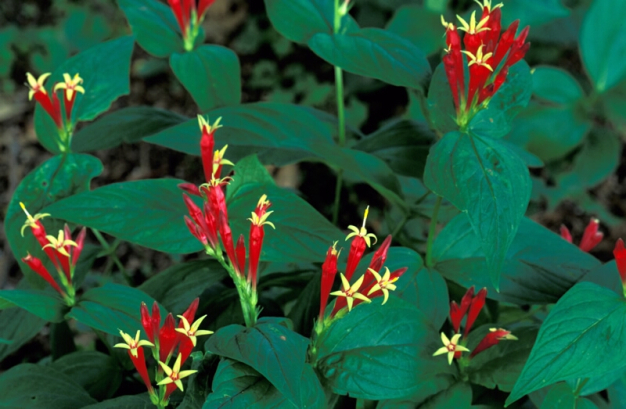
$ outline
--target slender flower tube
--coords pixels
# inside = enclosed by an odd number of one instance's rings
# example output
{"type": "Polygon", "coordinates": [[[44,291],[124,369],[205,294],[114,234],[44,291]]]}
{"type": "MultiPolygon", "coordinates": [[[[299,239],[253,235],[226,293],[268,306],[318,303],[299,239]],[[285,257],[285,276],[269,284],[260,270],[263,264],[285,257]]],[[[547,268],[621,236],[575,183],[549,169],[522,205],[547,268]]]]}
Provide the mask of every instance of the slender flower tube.
{"type": "Polygon", "coordinates": [[[337,271],[337,262],[339,254],[335,247],[338,242],[334,242],[332,246],[328,249],[325,260],[322,266],[321,288],[320,295],[320,309],[318,318],[318,322],[323,322],[325,311],[330,293],[334,282],[337,271]]]}
{"type": "Polygon", "coordinates": [[[503,340],[517,340],[517,337],[511,334],[511,332],[503,329],[491,328],[489,330],[490,332],[483,338],[470,355],[470,359],[471,358],[483,351],[496,345],[503,340]]]}
{"type": "Polygon", "coordinates": [[[243,234],[241,234],[237,242],[235,249],[236,256],[237,262],[236,270],[242,277],[246,266],[246,255],[245,240],[243,234]]]}
{"type": "Polygon", "coordinates": [[[65,230],[59,230],[58,237],[51,235],[45,235],[48,243],[43,246],[44,251],[48,248],[54,249],[54,259],[58,261],[67,278],[67,282],[70,283],[72,279],[72,273],[70,267],[70,255],[71,247],[77,248],[79,246],[75,241],[71,240],[71,236],[68,227],[66,226],[65,230]]]}
{"type": "Polygon", "coordinates": [[[77,72],[73,78],[67,73],[63,73],[64,82],[58,83],[54,86],[54,92],[60,89],[65,89],[64,96],[65,96],[64,101],[66,117],[67,122],[71,124],[71,118],[72,110],[75,100],[76,96],[78,92],[85,94],[85,89],[79,84],[83,84],[83,80],[77,72]]]}
{"type": "Polygon", "coordinates": [[[29,226],[35,238],[42,247],[46,254],[57,269],[60,267],[56,258],[54,250],[48,247],[45,247],[48,243],[46,231],[43,225],[39,220],[50,216],[48,213],[38,214],[31,216],[21,201],[20,206],[25,213],[27,218],[21,229],[21,235],[24,236],[24,230],[29,226]]]}
{"type": "Polygon", "coordinates": [[[29,100],[35,99],[53,120],[58,129],[63,129],[63,122],[60,104],[60,102],[54,92],[50,98],[44,86],[45,80],[52,74],[46,73],[42,75],[36,80],[31,73],[27,73],[27,82],[30,89],[29,96],[29,100]]]}
{"type": "Polygon", "coordinates": [[[201,323],[206,317],[206,315],[199,318],[192,325],[183,315],[179,315],[180,321],[184,328],[177,328],[176,331],[183,335],[179,348],[179,352],[182,357],[182,362],[185,362],[188,357],[197,343],[197,337],[207,335],[213,334],[213,331],[204,330],[200,330],[199,327],[201,323]]]}
{"type": "Polygon", "coordinates": [[[206,180],[208,182],[212,180],[213,176],[213,169],[214,147],[215,143],[214,138],[214,134],[217,129],[221,127],[220,123],[221,117],[217,119],[213,125],[210,125],[208,121],[202,115],[198,115],[199,126],[202,133],[200,144],[202,161],[206,180]]]}
{"type": "Polygon", "coordinates": [[[475,321],[483,307],[484,306],[487,293],[487,288],[482,288],[475,297],[473,297],[472,301],[469,307],[466,323],[464,331],[464,337],[467,337],[475,321]]]}
{"type": "MultiPolygon", "coordinates": [[[[188,322],[193,322],[199,305],[199,298],[195,298],[192,302],[182,315],[188,322]]],[[[183,328],[184,324],[183,323],[179,323],[179,328],[183,328]]]]}
{"type": "Polygon", "coordinates": [[[599,220],[595,218],[592,218],[587,226],[585,230],[579,246],[580,249],[585,252],[588,252],[597,246],[602,240],[604,236],[602,232],[599,231],[599,220]]]}
{"type": "Polygon", "coordinates": [[[450,310],[450,317],[455,333],[459,333],[462,319],[466,314],[472,302],[474,294],[474,285],[468,289],[466,293],[462,298],[460,307],[455,301],[451,301],[450,310]]]}
{"type": "Polygon", "coordinates": [[[624,241],[620,238],[616,243],[615,247],[613,251],[617,267],[622,283],[626,287],[626,249],[624,245],[624,241]]]}
{"type": "Polygon", "coordinates": [[[571,234],[569,230],[565,225],[561,225],[560,228],[560,234],[562,238],[571,243],[573,242],[573,239],[571,234]]]}
{"type": "Polygon", "coordinates": [[[461,334],[457,334],[453,335],[452,339],[448,339],[448,338],[443,331],[440,336],[444,346],[438,349],[433,355],[434,356],[442,355],[443,354],[447,354],[448,361],[450,365],[457,352],[470,352],[467,348],[463,346],[458,344],[461,334]]]}
{"type": "Polygon", "coordinates": [[[154,344],[145,340],[139,340],[140,334],[138,330],[134,339],[129,335],[120,330],[120,333],[125,343],[118,343],[113,347],[126,349],[128,350],[128,354],[133,364],[143,380],[150,394],[153,394],[153,390],[148,373],[145,361],[144,353],[142,347],[147,346],[154,347],[154,344]]]}
{"type": "MultiPolygon", "coordinates": [[[[342,285],[342,290],[336,291],[329,294],[332,295],[345,298],[348,306],[348,311],[352,310],[355,299],[363,301],[368,303],[372,301],[364,295],[359,293],[358,291],[363,282],[364,276],[365,275],[361,276],[351,287],[347,278],[341,273],[340,274],[342,285]]],[[[333,310],[333,316],[335,313],[333,310]]]]}
{"type": "Polygon", "coordinates": [[[160,329],[158,338],[160,343],[159,354],[159,360],[167,363],[177,344],[178,338],[178,334],[176,331],[174,319],[171,313],[166,317],[163,327],[160,329]]]}
{"type": "Polygon", "coordinates": [[[191,183],[182,183],[177,185],[177,187],[187,193],[198,197],[202,197],[199,187],[191,183]]]}
{"type": "Polygon", "coordinates": [[[475,54],[478,49],[484,42],[484,33],[492,29],[486,25],[489,19],[488,15],[483,18],[478,22],[476,20],[476,11],[473,11],[471,15],[469,23],[459,16],[457,14],[457,18],[461,24],[459,30],[466,31],[463,41],[467,51],[473,54],[475,54]]]}
{"type": "Polygon", "coordinates": [[[28,254],[21,260],[25,263],[36,273],[52,286],[63,298],[66,298],[66,294],[60,287],[50,274],[46,268],[42,263],[41,260],[28,254]]]}
{"type": "Polygon", "coordinates": [[[353,231],[345,239],[347,242],[351,237],[355,238],[352,240],[345,273],[345,277],[350,280],[362,257],[366,248],[371,246],[371,240],[373,237],[375,245],[377,238],[373,233],[368,233],[365,227],[366,222],[369,210],[369,206],[367,206],[364,215],[363,222],[361,228],[351,225],[348,228],[353,231]]]}
{"type": "Polygon", "coordinates": [[[142,325],[150,342],[155,343],[159,343],[159,331],[161,318],[160,311],[159,307],[157,302],[155,301],[152,306],[152,312],[151,315],[146,304],[142,301],[140,309],[142,325]]]}
{"type": "MultiPolygon", "coordinates": [[[[368,268],[368,272],[371,269],[376,271],[380,271],[384,264],[386,260],[388,251],[392,241],[392,236],[388,235],[379,247],[375,252],[368,268]]],[[[365,280],[366,282],[369,280],[365,280]]]]}
{"type": "Polygon", "coordinates": [[[267,220],[270,215],[273,211],[266,212],[272,203],[268,201],[266,195],[262,195],[258,202],[254,212],[252,212],[250,220],[251,224],[249,235],[249,253],[248,274],[247,278],[249,283],[252,283],[253,290],[256,291],[258,266],[264,237],[264,225],[268,225],[275,229],[275,225],[267,220]]]}

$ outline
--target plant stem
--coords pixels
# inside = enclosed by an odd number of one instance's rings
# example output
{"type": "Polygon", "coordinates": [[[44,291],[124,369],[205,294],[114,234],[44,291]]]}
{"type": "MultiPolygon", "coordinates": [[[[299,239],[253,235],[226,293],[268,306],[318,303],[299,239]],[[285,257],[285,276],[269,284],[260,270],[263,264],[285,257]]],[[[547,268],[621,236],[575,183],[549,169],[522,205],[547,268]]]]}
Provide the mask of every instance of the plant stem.
{"type": "Polygon", "coordinates": [[[115,253],[117,247],[117,243],[111,246],[97,229],[92,229],[92,231],[103,248],[110,258],[116,265],[129,284],[131,283],[128,273],[125,269],[123,265],[115,253]]]}
{"type": "Polygon", "coordinates": [[[398,235],[407,222],[409,217],[408,214],[404,214],[402,220],[396,226],[391,235],[394,237],[398,235]]]}
{"type": "Polygon", "coordinates": [[[431,130],[435,132],[440,139],[442,136],[441,132],[437,129],[432,121],[431,114],[430,116],[430,111],[428,110],[426,97],[424,96],[423,92],[417,92],[419,99],[420,108],[425,119],[426,119],[427,123],[431,130]]]}
{"type": "Polygon", "coordinates": [[[246,327],[250,328],[255,325],[257,316],[256,311],[256,305],[257,303],[255,294],[250,294],[250,289],[246,281],[240,278],[230,265],[225,260],[221,251],[216,251],[216,257],[225,270],[226,269],[233,281],[237,289],[241,305],[243,315],[246,327]]]}
{"type": "Polygon", "coordinates": [[[436,202],[434,207],[429,229],[427,241],[426,256],[426,267],[433,267],[432,256],[432,250],[437,222],[438,214],[442,200],[442,196],[437,196],[436,202]]]}

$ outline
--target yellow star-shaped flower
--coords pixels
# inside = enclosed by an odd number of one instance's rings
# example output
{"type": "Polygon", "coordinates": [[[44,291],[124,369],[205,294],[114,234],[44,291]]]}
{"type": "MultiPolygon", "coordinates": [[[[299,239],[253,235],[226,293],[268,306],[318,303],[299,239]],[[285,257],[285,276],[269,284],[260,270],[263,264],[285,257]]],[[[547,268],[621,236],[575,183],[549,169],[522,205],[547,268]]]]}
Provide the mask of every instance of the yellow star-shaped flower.
{"type": "Polygon", "coordinates": [[[52,247],[60,253],[67,257],[71,255],[66,251],[65,246],[71,246],[78,247],[77,243],[70,239],[65,238],[63,230],[59,230],[58,239],[51,235],[46,235],[46,239],[50,242],[42,248],[52,247]]]}
{"type": "Polygon", "coordinates": [[[31,73],[27,73],[27,79],[28,85],[30,89],[29,94],[29,100],[31,100],[36,92],[42,92],[43,94],[47,94],[46,89],[45,91],[44,83],[51,73],[43,73],[37,80],[31,73]]]}
{"type": "Polygon", "coordinates": [[[461,16],[457,15],[457,18],[461,24],[460,30],[466,31],[469,34],[473,35],[483,31],[490,30],[490,28],[485,26],[490,16],[487,16],[478,22],[478,25],[476,22],[476,11],[473,11],[471,15],[470,21],[469,25],[461,16]]]}
{"type": "Polygon", "coordinates": [[[177,358],[172,368],[162,362],[158,362],[166,374],[168,376],[156,384],[159,385],[164,385],[172,383],[175,383],[178,388],[182,391],[184,390],[182,384],[181,379],[197,372],[197,370],[192,370],[180,371],[181,363],[181,354],[179,353],[177,358]]]}
{"type": "Polygon", "coordinates": [[[364,274],[351,286],[350,286],[349,282],[343,274],[344,273],[340,273],[343,289],[341,290],[330,293],[330,295],[345,297],[347,302],[348,307],[348,311],[351,311],[353,304],[355,298],[363,301],[369,303],[372,301],[363,294],[357,293],[364,280],[364,274]]]}
{"type": "Polygon", "coordinates": [[[213,334],[213,331],[203,330],[198,329],[201,323],[206,317],[208,315],[205,315],[199,318],[191,325],[189,323],[187,319],[183,315],[178,315],[179,319],[180,318],[184,328],[176,328],[176,331],[187,336],[191,341],[195,348],[197,341],[197,336],[201,336],[213,334]]]}
{"type": "Polygon", "coordinates": [[[462,334],[455,334],[450,341],[443,331],[441,334],[441,339],[444,345],[444,346],[438,349],[432,356],[437,356],[443,354],[448,354],[448,361],[451,365],[455,354],[458,351],[469,352],[469,349],[461,345],[458,345],[458,342],[462,334]]]}
{"type": "Polygon", "coordinates": [[[146,346],[154,347],[154,344],[146,340],[139,340],[140,335],[140,331],[138,330],[134,339],[129,335],[120,330],[120,333],[125,342],[126,343],[118,343],[113,347],[126,349],[130,350],[131,354],[136,358],[138,357],[137,348],[141,347],[146,346]]]}
{"type": "Polygon", "coordinates": [[[220,123],[222,117],[218,118],[213,125],[209,125],[211,124],[202,115],[198,115],[198,120],[200,129],[204,132],[211,133],[222,126],[220,123]]]}
{"type": "Polygon", "coordinates": [[[22,227],[20,231],[22,236],[24,236],[24,229],[28,227],[34,228],[38,228],[37,223],[36,225],[37,220],[42,219],[45,217],[49,217],[51,215],[47,213],[38,213],[34,215],[36,216],[31,216],[30,214],[25,207],[25,205],[21,202],[20,201],[20,206],[25,213],[27,217],[27,219],[22,227]]]}
{"type": "Polygon", "coordinates": [[[487,53],[483,55],[482,49],[484,45],[480,45],[477,51],[476,56],[467,51],[462,51],[462,53],[466,54],[470,59],[468,66],[471,66],[475,64],[483,66],[493,72],[493,68],[485,62],[492,57],[493,53],[491,52],[487,53]]]}
{"type": "Polygon", "coordinates": [[[370,239],[373,238],[375,244],[378,238],[372,233],[367,234],[367,230],[365,227],[366,221],[369,211],[369,206],[367,206],[364,213],[364,217],[363,222],[361,228],[351,225],[347,227],[353,232],[346,237],[346,241],[350,239],[351,237],[358,236],[362,237],[365,241],[368,247],[370,247],[371,243],[370,239]]]}
{"type": "Polygon", "coordinates": [[[491,4],[492,0],[483,0],[483,3],[480,2],[480,0],[475,0],[476,3],[482,8],[488,8],[486,9],[490,12],[495,9],[503,7],[503,5],[504,4],[500,3],[492,7],[491,4]]]}
{"type": "Polygon", "coordinates": [[[79,84],[83,83],[83,79],[76,73],[73,79],[68,73],[63,73],[64,82],[56,84],[54,88],[55,93],[59,89],[65,89],[66,100],[70,101],[73,97],[75,92],[85,93],[85,89],[79,84]]]}
{"type": "Polygon", "coordinates": [[[390,290],[392,291],[396,290],[396,285],[392,283],[398,280],[398,276],[390,280],[390,270],[385,266],[386,273],[381,277],[376,271],[371,268],[367,268],[374,276],[377,282],[370,290],[367,295],[369,295],[379,290],[383,292],[384,296],[383,305],[387,302],[390,290]]]}

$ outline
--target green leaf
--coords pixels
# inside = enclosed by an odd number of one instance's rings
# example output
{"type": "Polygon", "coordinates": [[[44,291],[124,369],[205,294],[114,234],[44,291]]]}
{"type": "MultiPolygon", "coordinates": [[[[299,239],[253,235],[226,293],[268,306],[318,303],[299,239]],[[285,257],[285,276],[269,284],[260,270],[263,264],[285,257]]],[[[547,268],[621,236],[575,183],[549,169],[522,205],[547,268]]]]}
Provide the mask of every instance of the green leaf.
{"type": "Polygon", "coordinates": [[[178,24],[172,11],[167,5],[156,0],[118,0],[119,6],[124,13],[140,46],[148,52],[156,57],[166,57],[175,52],[183,52],[183,43],[178,24]]]}
{"type": "Polygon", "coordinates": [[[433,247],[433,257],[436,262],[435,269],[445,277],[466,287],[474,285],[478,288],[485,287],[489,289],[488,297],[494,299],[522,305],[555,303],[570,288],[587,274],[600,266],[599,261],[587,253],[583,252],[576,246],[564,240],[558,235],[529,219],[523,218],[517,233],[506,255],[501,281],[500,292],[496,292],[491,285],[484,254],[466,216],[460,213],[438,234],[433,247]]]}
{"type": "MultiPolygon", "coordinates": [[[[108,109],[117,98],[130,92],[130,60],[134,43],[133,37],[126,36],[100,44],[80,53],[66,61],[54,71],[48,80],[48,85],[63,81],[63,74],[67,73],[73,77],[77,72],[83,80],[82,86],[85,90],[85,94],[77,93],[72,113],[72,122],[91,120],[108,109]]],[[[58,143],[58,132],[54,123],[43,109],[39,105],[36,110],[34,119],[37,136],[43,146],[53,153],[61,153],[58,143]]]]}
{"type": "Polygon", "coordinates": [[[422,177],[429,149],[436,139],[436,135],[424,123],[407,120],[401,120],[392,122],[357,142],[352,148],[373,154],[385,161],[396,174],[418,178],[422,177]]]}
{"type": "Polygon", "coordinates": [[[290,401],[299,407],[308,402],[312,385],[316,389],[321,391],[321,387],[313,371],[305,371],[305,367],[309,365],[305,362],[308,339],[296,333],[281,325],[260,320],[254,328],[248,328],[238,325],[231,325],[220,329],[205,343],[205,348],[212,353],[235,360],[250,366],[261,374],[277,388],[290,401]]]}
{"type": "Polygon", "coordinates": [[[54,322],[61,322],[64,318],[64,314],[68,309],[64,301],[60,298],[56,292],[49,291],[25,290],[13,289],[15,290],[0,290],[0,298],[9,302],[47,321],[54,322]]]}
{"type": "Polygon", "coordinates": [[[535,344],[528,360],[508,399],[507,404],[514,402],[524,395],[550,384],[560,381],[583,377],[594,377],[615,369],[615,362],[625,362],[626,352],[623,330],[623,323],[626,318],[626,305],[622,297],[610,290],[591,283],[579,283],[570,289],[553,308],[541,327],[535,344]]]}
{"type": "Polygon", "coordinates": [[[218,45],[204,45],[190,52],[171,54],[170,64],[175,75],[191,95],[202,112],[222,106],[235,105],[241,102],[241,75],[238,57],[232,50],[218,45]]]}
{"type": "Polygon", "coordinates": [[[599,376],[591,378],[579,378],[567,381],[567,382],[573,391],[579,390],[579,396],[588,396],[597,393],[606,389],[616,382],[614,381],[620,378],[626,374],[626,366],[621,366],[616,369],[599,376]]]}
{"type": "Polygon", "coordinates": [[[0,376],[0,407],[7,408],[22,408],[47,409],[51,407],[51,402],[55,407],[67,409],[79,409],[96,402],[86,391],[66,375],[50,367],[25,363],[15,366],[0,376]]]}
{"type": "Polygon", "coordinates": [[[622,57],[626,51],[626,43],[622,40],[626,35],[626,28],[623,24],[623,17],[626,13],[626,3],[619,0],[596,0],[591,5],[583,21],[580,34],[580,50],[585,67],[591,78],[597,91],[602,92],[617,84],[626,74],[626,62],[622,57]]]}
{"type": "Polygon", "coordinates": [[[577,399],[572,390],[566,383],[560,383],[550,388],[548,393],[541,406],[541,409],[576,409],[576,401],[577,399]]]}
{"type": "Polygon", "coordinates": [[[9,341],[8,343],[0,343],[0,361],[16,351],[39,333],[46,323],[46,321],[22,309],[16,308],[0,311],[0,338],[9,341]]]}
{"type": "Polygon", "coordinates": [[[345,34],[337,34],[317,33],[308,40],[308,46],[320,57],[331,64],[339,67],[350,73],[377,79],[392,85],[407,87],[422,91],[424,90],[425,83],[431,73],[431,68],[423,52],[409,41],[388,31],[376,28],[367,28],[345,34]]]}
{"type": "Polygon", "coordinates": [[[423,6],[409,4],[398,8],[386,27],[388,31],[396,34],[410,41],[422,50],[427,55],[434,53],[444,47],[445,43],[441,35],[442,28],[439,13],[434,12],[423,6]]]}
{"type": "Polygon", "coordinates": [[[84,407],[83,409],[151,409],[155,406],[151,402],[147,393],[139,395],[133,396],[123,396],[108,400],[98,403],[84,407]]]}
{"type": "Polygon", "coordinates": [[[524,215],[530,196],[530,178],[526,166],[517,155],[495,140],[453,132],[445,135],[430,151],[424,177],[425,185],[437,194],[447,199],[461,211],[467,213],[473,229],[479,238],[483,249],[487,257],[487,265],[494,287],[498,290],[501,271],[507,251],[516,234],[519,224],[524,215]]]}
{"type": "Polygon", "coordinates": [[[583,140],[585,136],[591,128],[591,124],[577,113],[573,106],[557,106],[551,107],[532,104],[513,121],[512,132],[507,138],[512,142],[520,146],[524,146],[528,151],[536,155],[544,161],[549,162],[561,158],[576,148],[583,140]]]}
{"type": "Polygon", "coordinates": [[[143,138],[184,122],[187,118],[175,113],[161,109],[149,107],[127,107],[111,113],[80,129],[72,138],[72,151],[83,152],[113,148],[125,143],[134,143],[139,141],[143,138]]]}
{"type": "MultiPolygon", "coordinates": [[[[152,298],[138,289],[111,283],[108,283],[101,287],[94,288],[84,293],[79,302],[66,316],[72,318],[96,330],[102,331],[112,335],[119,336],[120,330],[133,335],[142,328],[140,316],[140,308],[142,301],[151,306],[155,302],[152,298]]],[[[161,307],[161,316],[166,316],[168,312],[161,307]]]]}
{"type": "Polygon", "coordinates": [[[456,120],[457,116],[451,89],[444,69],[443,62],[437,66],[434,72],[429,86],[427,99],[428,109],[432,123],[441,134],[446,134],[459,129],[456,120]]]}
{"type": "Polygon", "coordinates": [[[187,210],[182,199],[182,191],[176,186],[183,181],[174,179],[159,179],[117,183],[104,186],[92,191],[84,192],[60,201],[46,208],[45,211],[61,219],[93,228],[127,241],[168,253],[188,253],[201,250],[202,246],[189,232],[184,223],[183,216],[187,214],[187,210]]]}
{"type": "MultiPolygon", "coordinates": [[[[473,357],[467,370],[471,383],[483,386],[490,389],[498,389],[505,392],[510,392],[519,376],[528,358],[538,333],[538,327],[516,327],[512,332],[519,340],[511,341],[505,340],[473,357]]],[[[495,324],[481,326],[472,330],[468,338],[467,349],[473,350],[495,324]]]]}
{"type": "Polygon", "coordinates": [[[584,95],[583,91],[579,83],[566,71],[560,68],[545,66],[535,67],[532,73],[533,92],[536,96],[545,100],[559,104],[569,104],[581,99],[584,95]]]}
{"type": "MultiPolygon", "coordinates": [[[[256,153],[264,164],[273,164],[280,166],[305,160],[322,162],[335,169],[343,169],[347,175],[370,185],[383,196],[403,209],[406,207],[397,177],[385,163],[374,155],[348,148],[340,148],[333,140],[333,133],[336,127],[336,119],[316,110],[290,104],[268,103],[255,103],[223,108],[210,111],[208,115],[212,118],[222,117],[223,126],[215,134],[216,148],[220,148],[227,143],[229,147],[225,157],[234,162],[256,153]]],[[[196,118],[185,123],[168,129],[145,139],[146,142],[153,143],[186,153],[199,156],[200,152],[199,143],[201,135],[196,118]]]]}
{"type": "Polygon", "coordinates": [[[82,351],[72,353],[64,356],[52,363],[51,367],[73,379],[95,399],[100,400],[109,398],[116,392],[122,381],[122,372],[114,358],[97,351],[82,351]]]}
{"type": "Polygon", "coordinates": [[[209,353],[204,354],[200,352],[195,352],[191,354],[192,361],[191,369],[198,371],[190,376],[187,381],[185,388],[185,395],[183,401],[178,407],[178,409],[201,409],[207,399],[207,395],[211,393],[211,384],[219,361],[218,357],[209,353]]]}
{"type": "Polygon", "coordinates": [[[451,387],[439,393],[417,407],[417,408],[422,409],[454,408],[457,409],[470,409],[472,406],[472,390],[469,384],[464,382],[458,382],[451,387]]]}
{"type": "Polygon", "coordinates": [[[319,372],[335,393],[348,394],[352,397],[372,400],[405,398],[418,393],[421,388],[430,388],[436,382],[438,377],[445,377],[455,369],[447,365],[447,360],[432,356],[432,352],[436,349],[439,337],[425,315],[413,306],[395,297],[390,297],[385,305],[381,307],[382,298],[374,299],[371,304],[360,304],[344,317],[334,322],[316,341],[317,353],[315,359],[315,364],[319,372]]]}
{"type": "Polygon", "coordinates": [[[510,124],[514,117],[524,109],[528,104],[532,95],[533,81],[528,64],[523,60],[510,67],[505,83],[500,88],[489,102],[489,108],[499,110],[503,112],[508,123],[510,124]]]}
{"type": "Polygon", "coordinates": [[[163,271],[152,277],[137,288],[157,300],[166,310],[176,312],[184,312],[195,298],[199,297],[204,290],[220,281],[227,276],[227,272],[218,263],[205,260],[197,260],[175,265],[163,271]]]}
{"type": "MultiPolygon", "coordinates": [[[[502,28],[506,27],[515,20],[520,19],[520,28],[529,25],[533,28],[548,23],[557,19],[566,17],[570,14],[570,10],[562,5],[562,0],[546,0],[538,1],[516,0],[508,0],[505,7],[502,8],[502,28]]],[[[562,25],[559,26],[563,30],[562,25]]]]}
{"type": "Polygon", "coordinates": [[[421,268],[409,275],[410,270],[401,277],[396,284],[398,289],[393,293],[406,301],[413,304],[427,316],[430,317],[432,328],[439,329],[449,315],[449,302],[447,285],[445,281],[437,271],[425,268],[421,268]]]}
{"type": "MultiPolygon", "coordinates": [[[[41,288],[47,285],[42,279],[28,268],[21,260],[29,252],[34,256],[42,259],[47,259],[39,244],[27,228],[23,238],[19,232],[27,218],[19,205],[20,201],[24,203],[28,211],[33,215],[40,212],[46,206],[56,201],[83,191],[88,190],[91,179],[102,172],[102,164],[99,159],[89,155],[79,154],[68,154],[63,156],[55,156],[38,166],[21,181],[13,194],[6,213],[5,224],[5,234],[12,251],[29,283],[41,288]]],[[[42,222],[52,234],[59,228],[63,227],[59,224],[51,223],[50,218],[46,218],[42,222]]]]}
{"type": "MultiPolygon", "coordinates": [[[[334,25],[334,0],[265,0],[265,5],[268,16],[274,27],[281,35],[292,41],[299,43],[306,43],[310,37],[317,33],[325,33],[332,34],[334,25]]],[[[348,15],[341,20],[340,32],[350,31],[358,27],[352,18],[348,15]]]]}

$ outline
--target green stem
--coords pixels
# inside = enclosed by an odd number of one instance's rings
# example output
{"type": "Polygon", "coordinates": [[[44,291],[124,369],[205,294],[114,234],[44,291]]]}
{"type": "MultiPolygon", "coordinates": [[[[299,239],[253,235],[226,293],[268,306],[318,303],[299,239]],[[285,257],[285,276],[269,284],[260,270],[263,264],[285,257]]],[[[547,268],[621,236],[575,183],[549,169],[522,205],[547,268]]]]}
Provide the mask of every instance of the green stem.
{"type": "Polygon", "coordinates": [[[431,130],[435,132],[440,139],[442,136],[441,132],[437,129],[433,122],[431,117],[430,112],[427,107],[427,101],[423,93],[421,92],[417,92],[419,99],[420,108],[425,119],[426,119],[427,123],[431,130]]]}
{"type": "Polygon", "coordinates": [[[407,222],[409,217],[409,215],[408,214],[404,214],[403,219],[399,222],[401,223],[397,224],[391,235],[394,237],[396,237],[400,232],[407,222]]]}
{"type": "Polygon", "coordinates": [[[335,195],[333,211],[332,219],[333,225],[337,225],[338,221],[340,204],[340,195],[342,186],[343,172],[343,168],[338,171],[335,189],[335,195]]]}
{"type": "Polygon", "coordinates": [[[225,260],[221,251],[216,251],[216,258],[231,277],[237,289],[239,297],[245,324],[250,328],[256,324],[257,313],[256,309],[257,301],[255,292],[251,292],[249,286],[245,280],[238,276],[232,267],[225,260]]]}
{"type": "Polygon", "coordinates": [[[426,267],[433,267],[432,254],[432,250],[437,222],[438,214],[442,200],[442,196],[438,196],[434,207],[429,229],[427,241],[426,256],[426,267]]]}
{"type": "Polygon", "coordinates": [[[99,242],[105,250],[105,251],[118,268],[129,284],[131,283],[130,277],[118,257],[116,256],[115,251],[117,247],[117,241],[111,246],[97,229],[91,229],[94,234],[99,242]]]}
{"type": "MultiPolygon", "coordinates": [[[[344,147],[346,138],[345,129],[345,110],[344,97],[343,76],[342,69],[336,65],[334,68],[335,73],[336,95],[338,122],[338,143],[340,147],[344,147]]],[[[343,179],[343,170],[339,169],[336,182],[334,203],[332,220],[335,225],[338,223],[340,204],[340,196],[343,179]]],[[[341,25],[341,15],[339,11],[339,0],[334,0],[334,33],[338,33],[341,25]]]]}

